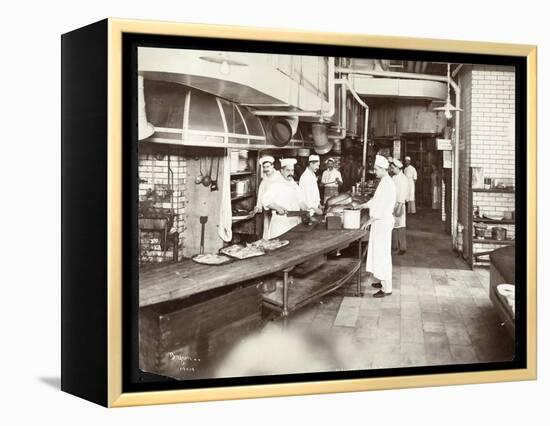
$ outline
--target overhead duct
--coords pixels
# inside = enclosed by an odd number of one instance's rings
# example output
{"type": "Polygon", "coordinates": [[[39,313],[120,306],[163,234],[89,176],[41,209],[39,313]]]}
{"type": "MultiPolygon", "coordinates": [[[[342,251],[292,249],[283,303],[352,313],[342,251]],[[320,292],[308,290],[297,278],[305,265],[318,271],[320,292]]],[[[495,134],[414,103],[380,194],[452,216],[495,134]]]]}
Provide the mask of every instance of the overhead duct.
{"type": "Polygon", "coordinates": [[[151,136],[156,131],[153,125],[147,121],[145,106],[144,83],[144,79],[142,75],[138,75],[138,140],[143,140],[151,136]]]}
{"type": "Polygon", "coordinates": [[[327,153],[331,150],[333,146],[333,142],[328,138],[328,132],[327,125],[320,123],[312,123],[312,135],[314,143],[314,149],[317,154],[323,155],[327,153]]]}
{"type": "Polygon", "coordinates": [[[268,143],[280,147],[282,147],[287,145],[295,134],[297,130],[299,121],[299,117],[271,117],[265,127],[268,143]]]}

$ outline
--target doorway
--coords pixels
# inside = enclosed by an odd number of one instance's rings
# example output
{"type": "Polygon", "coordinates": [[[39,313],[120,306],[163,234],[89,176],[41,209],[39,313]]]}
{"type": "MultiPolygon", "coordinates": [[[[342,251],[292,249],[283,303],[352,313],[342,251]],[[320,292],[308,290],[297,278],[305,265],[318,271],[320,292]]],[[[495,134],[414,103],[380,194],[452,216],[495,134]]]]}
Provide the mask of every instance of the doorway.
{"type": "Polygon", "coordinates": [[[441,179],[443,175],[442,163],[443,163],[441,150],[438,152],[434,135],[402,135],[403,147],[404,156],[410,156],[412,164],[416,169],[418,177],[416,184],[415,192],[416,203],[417,207],[441,210],[441,179]],[[439,185],[439,202],[434,205],[434,181],[437,181],[439,185]],[[438,177],[433,180],[432,171],[433,173],[432,165],[434,166],[438,177]]]}

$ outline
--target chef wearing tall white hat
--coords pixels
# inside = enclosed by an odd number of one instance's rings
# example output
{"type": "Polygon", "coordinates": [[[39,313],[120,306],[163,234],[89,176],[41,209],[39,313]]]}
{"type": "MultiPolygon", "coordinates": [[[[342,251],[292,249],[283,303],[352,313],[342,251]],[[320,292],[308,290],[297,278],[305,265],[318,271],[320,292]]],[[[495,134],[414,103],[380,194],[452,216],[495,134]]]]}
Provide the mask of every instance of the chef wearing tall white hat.
{"type": "Polygon", "coordinates": [[[306,206],[298,186],[293,177],[294,173],[294,166],[298,160],[291,158],[280,159],[282,179],[270,185],[263,198],[262,202],[266,208],[272,211],[268,232],[264,238],[270,239],[275,238],[283,234],[297,225],[301,222],[301,217],[297,216],[290,217],[286,216],[288,211],[295,211],[306,210],[306,206]]]}
{"type": "Polygon", "coordinates": [[[320,199],[320,194],[317,182],[316,172],[318,171],[320,163],[320,157],[314,154],[309,156],[308,161],[308,166],[301,176],[299,182],[300,191],[308,209],[315,210],[316,213],[320,214],[322,213],[320,199]]]}
{"type": "MultiPolygon", "coordinates": [[[[259,158],[259,163],[261,167],[262,175],[262,179],[258,188],[257,201],[256,205],[254,209],[254,214],[264,211],[265,205],[262,200],[263,200],[264,196],[271,185],[282,180],[282,175],[274,167],[275,158],[269,155],[265,155],[259,158]]],[[[264,214],[263,233],[263,238],[267,238],[269,233],[270,214],[264,214]]]]}
{"type": "Polygon", "coordinates": [[[409,191],[407,205],[407,212],[412,214],[416,214],[415,197],[415,183],[417,180],[417,171],[413,165],[412,167],[411,159],[410,155],[404,158],[405,163],[405,167],[402,171],[409,180],[409,191]]]}
{"type": "Polygon", "coordinates": [[[396,191],[394,183],[387,170],[389,166],[389,162],[385,157],[377,155],[375,160],[374,167],[375,174],[380,178],[380,182],[371,200],[359,206],[359,208],[369,208],[369,219],[361,228],[366,229],[371,226],[368,247],[366,270],[372,273],[372,276],[380,282],[373,282],[372,286],[381,290],[373,294],[374,297],[383,297],[391,295],[392,291],[392,265],[391,248],[392,232],[395,220],[393,215],[396,199],[396,191]]]}

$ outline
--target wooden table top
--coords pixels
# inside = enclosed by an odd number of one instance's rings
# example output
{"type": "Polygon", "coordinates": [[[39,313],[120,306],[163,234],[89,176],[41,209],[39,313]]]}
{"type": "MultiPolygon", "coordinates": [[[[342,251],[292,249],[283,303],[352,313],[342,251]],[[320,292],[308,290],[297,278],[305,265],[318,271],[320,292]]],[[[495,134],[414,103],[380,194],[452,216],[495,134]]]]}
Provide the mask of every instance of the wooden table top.
{"type": "Polygon", "coordinates": [[[243,260],[239,260],[223,265],[202,265],[188,259],[183,262],[157,266],[139,273],[139,303],[142,307],[183,298],[206,291],[222,287],[267,275],[304,262],[318,255],[330,252],[347,245],[366,236],[369,231],[357,230],[324,230],[324,224],[320,224],[317,228],[306,232],[295,232],[291,230],[278,238],[290,240],[290,244],[266,255],[243,260]]]}

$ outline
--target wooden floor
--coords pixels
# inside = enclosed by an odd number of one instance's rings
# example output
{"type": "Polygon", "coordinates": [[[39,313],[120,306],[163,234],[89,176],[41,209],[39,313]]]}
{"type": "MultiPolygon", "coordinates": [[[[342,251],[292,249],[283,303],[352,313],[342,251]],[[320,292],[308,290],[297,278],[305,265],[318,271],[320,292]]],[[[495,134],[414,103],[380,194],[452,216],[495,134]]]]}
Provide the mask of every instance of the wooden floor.
{"type": "MultiPolygon", "coordinates": [[[[326,337],[333,352],[334,365],[346,369],[369,369],[503,361],[512,360],[514,343],[500,323],[489,297],[489,269],[471,270],[451,249],[450,240],[434,212],[420,211],[416,216],[408,218],[408,252],[393,259],[393,295],[380,299],[371,297],[375,291],[364,273],[362,286],[366,290],[363,297],[352,297],[353,282],[314,304],[299,310],[290,317],[288,332],[307,333],[314,332],[326,337]]],[[[281,359],[293,359],[288,372],[300,369],[295,360],[302,355],[277,346],[273,350],[282,350],[281,359]]],[[[262,334],[264,340],[271,333],[279,335],[282,323],[278,318],[265,324],[262,334]]],[[[279,366],[277,372],[286,371],[279,366]]],[[[304,364],[304,371],[311,370],[304,364]]]]}

